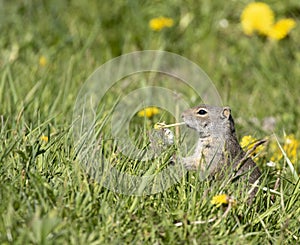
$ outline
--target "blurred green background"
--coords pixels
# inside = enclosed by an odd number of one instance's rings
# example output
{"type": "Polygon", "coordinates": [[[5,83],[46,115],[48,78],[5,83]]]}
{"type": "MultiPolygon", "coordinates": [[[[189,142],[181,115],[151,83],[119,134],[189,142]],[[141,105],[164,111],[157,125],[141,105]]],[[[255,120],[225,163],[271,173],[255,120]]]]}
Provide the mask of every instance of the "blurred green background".
{"type": "MultiPolygon", "coordinates": [[[[121,2],[93,1],[54,1],[1,1],[1,67],[4,74],[10,74],[14,82],[14,89],[6,87],[9,92],[1,95],[2,111],[16,111],[17,97],[24,98],[31,88],[40,81],[42,85],[35,94],[35,100],[39,107],[52,112],[64,111],[71,106],[80,87],[91,72],[110,59],[125,53],[139,50],[160,49],[176,53],[185,57],[196,63],[205,71],[215,84],[225,104],[230,105],[235,113],[244,118],[274,116],[278,119],[280,127],[288,131],[296,131],[299,125],[296,119],[299,115],[298,105],[299,99],[297,95],[298,90],[299,64],[300,55],[298,42],[299,36],[299,25],[291,33],[288,38],[280,41],[270,41],[256,35],[249,38],[243,34],[240,22],[240,14],[249,1],[229,1],[225,3],[218,1],[125,1],[121,2]],[[161,16],[165,16],[174,19],[174,25],[158,32],[149,29],[149,20],[161,16]],[[43,55],[47,60],[47,66],[42,69],[39,65],[39,59],[43,55]],[[64,103],[49,106],[49,101],[54,99],[64,103]],[[61,91],[68,88],[67,98],[61,91]],[[14,97],[14,103],[8,104],[14,97]],[[59,93],[56,92],[59,86],[59,93]]],[[[281,2],[275,1],[266,1],[274,11],[277,19],[291,17],[297,21],[300,5],[298,0],[281,2]]]]}

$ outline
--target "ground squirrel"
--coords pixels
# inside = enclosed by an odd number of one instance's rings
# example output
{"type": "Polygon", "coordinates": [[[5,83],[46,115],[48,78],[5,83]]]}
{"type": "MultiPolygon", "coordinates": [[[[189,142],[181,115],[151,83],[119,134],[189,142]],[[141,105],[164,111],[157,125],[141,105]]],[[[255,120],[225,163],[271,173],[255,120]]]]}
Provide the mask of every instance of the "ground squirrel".
{"type": "MultiPolygon", "coordinates": [[[[229,168],[233,168],[228,171],[230,174],[236,171],[235,176],[231,179],[244,179],[249,177],[249,183],[252,184],[258,180],[261,174],[255,163],[242,149],[236,137],[234,122],[231,115],[231,111],[229,107],[221,107],[215,106],[201,105],[187,110],[182,113],[182,118],[187,126],[197,131],[199,138],[194,153],[190,156],[183,158],[183,163],[186,169],[191,170],[199,170],[200,173],[206,173],[210,176],[224,176],[224,174],[229,168]]],[[[254,198],[257,188],[252,188],[252,192],[250,194],[250,199],[254,198]]]]}

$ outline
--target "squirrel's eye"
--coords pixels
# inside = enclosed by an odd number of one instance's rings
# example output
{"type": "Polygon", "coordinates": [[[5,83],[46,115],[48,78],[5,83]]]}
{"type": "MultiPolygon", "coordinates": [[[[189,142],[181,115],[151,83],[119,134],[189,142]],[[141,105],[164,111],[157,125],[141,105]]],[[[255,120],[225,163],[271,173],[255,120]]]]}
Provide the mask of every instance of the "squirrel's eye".
{"type": "Polygon", "coordinates": [[[208,114],[207,113],[207,111],[203,109],[200,109],[197,113],[197,114],[202,115],[208,114]]]}

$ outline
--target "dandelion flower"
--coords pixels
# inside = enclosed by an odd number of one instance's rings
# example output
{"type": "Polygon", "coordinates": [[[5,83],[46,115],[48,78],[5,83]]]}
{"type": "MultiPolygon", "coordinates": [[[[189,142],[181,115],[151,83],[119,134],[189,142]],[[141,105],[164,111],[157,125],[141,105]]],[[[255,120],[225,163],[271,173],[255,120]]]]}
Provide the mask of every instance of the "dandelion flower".
{"type": "Polygon", "coordinates": [[[283,147],[283,149],[292,162],[295,162],[297,159],[297,150],[299,146],[299,141],[295,139],[295,136],[291,134],[285,137],[285,143],[283,147]]]}
{"type": "MultiPolygon", "coordinates": [[[[258,140],[250,135],[247,136],[244,136],[241,141],[240,144],[243,149],[247,151],[252,149],[257,141],[258,140]]],[[[260,152],[264,149],[264,146],[263,145],[259,145],[252,154],[256,154],[260,152]]]]}
{"type": "Polygon", "coordinates": [[[296,22],[292,19],[288,18],[280,20],[274,24],[274,14],[271,8],[267,4],[260,2],[253,2],[246,6],[241,15],[241,22],[243,30],[245,34],[251,36],[255,31],[270,38],[276,40],[280,40],[286,37],[292,29],[296,26],[296,22]]]}
{"type": "Polygon", "coordinates": [[[142,110],[138,112],[138,116],[141,117],[145,117],[150,118],[154,116],[155,115],[160,113],[160,110],[156,107],[148,107],[146,108],[145,108],[142,110]]]}
{"type": "Polygon", "coordinates": [[[285,18],[287,19],[282,19],[277,22],[269,31],[267,35],[270,38],[276,40],[280,40],[286,37],[292,29],[296,26],[296,22],[293,19],[289,18],[285,18]]]}
{"type": "Polygon", "coordinates": [[[171,18],[161,17],[157,17],[159,18],[154,18],[150,20],[149,25],[150,28],[154,31],[161,31],[162,29],[167,27],[168,28],[172,27],[174,23],[173,19],[171,18]]]}
{"type": "Polygon", "coordinates": [[[43,136],[40,137],[41,140],[47,143],[48,141],[48,137],[43,135],[43,136]]]}
{"type": "Polygon", "coordinates": [[[222,205],[223,204],[227,204],[229,203],[229,199],[228,195],[224,194],[219,194],[221,195],[217,195],[212,198],[211,203],[212,204],[217,206],[218,207],[222,205]]]}
{"type": "MultiPolygon", "coordinates": [[[[284,137],[283,149],[287,156],[291,161],[293,163],[295,163],[297,160],[297,151],[299,147],[299,140],[297,140],[293,134],[291,134],[284,137]]],[[[270,160],[275,162],[281,160],[283,156],[281,151],[277,145],[276,141],[271,144],[271,150],[273,153],[273,155],[270,160]]]]}
{"type": "Polygon", "coordinates": [[[43,67],[45,67],[47,64],[47,60],[45,56],[41,56],[39,59],[39,65],[43,67]]]}
{"type": "Polygon", "coordinates": [[[278,146],[276,141],[272,141],[270,145],[270,150],[272,153],[271,160],[272,162],[276,162],[278,161],[283,157],[282,152],[281,152],[279,147],[278,146]]]}
{"type": "Polygon", "coordinates": [[[255,32],[266,35],[268,34],[274,23],[274,14],[272,10],[267,4],[260,2],[253,2],[246,6],[241,15],[241,22],[243,30],[246,35],[251,35],[255,32]]]}

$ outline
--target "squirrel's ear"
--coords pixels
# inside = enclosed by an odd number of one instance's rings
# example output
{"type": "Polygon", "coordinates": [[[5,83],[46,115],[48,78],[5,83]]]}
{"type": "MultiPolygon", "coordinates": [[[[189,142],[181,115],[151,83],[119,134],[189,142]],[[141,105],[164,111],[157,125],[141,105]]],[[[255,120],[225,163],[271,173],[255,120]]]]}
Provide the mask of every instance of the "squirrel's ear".
{"type": "Polygon", "coordinates": [[[228,107],[224,107],[223,110],[222,115],[223,113],[223,116],[227,118],[228,120],[231,114],[231,109],[228,107]]]}

